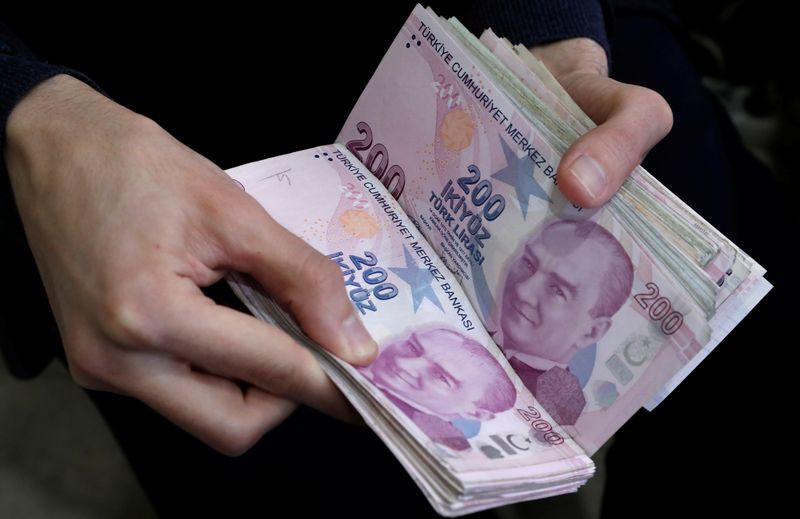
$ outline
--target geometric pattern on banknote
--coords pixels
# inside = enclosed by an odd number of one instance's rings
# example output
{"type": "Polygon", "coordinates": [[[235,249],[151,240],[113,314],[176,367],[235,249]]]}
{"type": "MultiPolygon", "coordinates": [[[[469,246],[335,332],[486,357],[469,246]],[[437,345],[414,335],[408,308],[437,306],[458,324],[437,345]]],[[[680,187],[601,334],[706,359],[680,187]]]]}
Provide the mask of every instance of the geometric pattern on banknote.
{"type": "Polygon", "coordinates": [[[434,291],[431,284],[434,279],[427,268],[423,268],[417,267],[414,258],[405,246],[403,246],[406,267],[390,267],[389,270],[398,276],[410,286],[412,295],[414,311],[416,313],[425,297],[438,307],[440,311],[444,310],[434,291]]]}
{"type": "Polygon", "coordinates": [[[553,202],[541,186],[535,179],[533,175],[533,168],[527,154],[518,159],[515,151],[508,146],[504,140],[500,139],[503,153],[505,156],[507,165],[490,176],[513,187],[522,210],[523,219],[527,218],[529,199],[532,195],[549,203],[553,202]]]}
{"type": "Polygon", "coordinates": [[[560,367],[556,366],[548,370],[537,378],[536,399],[560,425],[573,425],[580,416],[586,404],[586,401],[578,380],[574,375],[560,367]]]}
{"type": "Polygon", "coordinates": [[[604,409],[611,407],[618,397],[619,393],[614,383],[604,380],[597,380],[592,383],[591,393],[594,398],[594,403],[598,406],[604,409]]]}

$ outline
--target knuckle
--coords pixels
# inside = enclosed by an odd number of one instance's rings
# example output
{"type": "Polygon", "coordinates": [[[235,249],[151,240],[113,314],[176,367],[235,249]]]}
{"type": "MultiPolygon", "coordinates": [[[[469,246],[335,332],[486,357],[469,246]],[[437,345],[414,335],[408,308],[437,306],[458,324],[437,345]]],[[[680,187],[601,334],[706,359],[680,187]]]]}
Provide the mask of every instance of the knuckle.
{"type": "Polygon", "coordinates": [[[264,432],[261,428],[244,418],[234,418],[228,419],[222,429],[218,431],[217,436],[214,440],[214,448],[226,455],[232,457],[236,457],[242,455],[258,442],[264,432]]]}
{"type": "Polygon", "coordinates": [[[322,292],[326,294],[334,294],[337,292],[343,292],[342,274],[340,268],[329,259],[315,251],[309,250],[299,267],[299,278],[303,280],[305,285],[317,292],[322,292]]]}
{"type": "Polygon", "coordinates": [[[159,308],[149,297],[137,297],[136,293],[147,289],[141,286],[134,287],[129,283],[125,283],[120,288],[116,289],[109,294],[103,306],[102,313],[105,328],[110,338],[117,343],[126,346],[144,348],[162,344],[164,335],[163,319],[159,318],[159,308]],[[132,290],[127,290],[130,286],[132,290]]]}
{"type": "Polygon", "coordinates": [[[98,352],[88,348],[85,342],[78,339],[72,338],[64,341],[64,346],[67,357],[67,363],[71,378],[80,386],[87,389],[96,390],[105,389],[106,385],[103,381],[106,373],[106,366],[102,356],[98,352]]]}
{"type": "Polygon", "coordinates": [[[285,358],[281,365],[274,364],[269,366],[264,366],[256,375],[262,382],[265,387],[269,388],[271,393],[282,396],[295,395],[298,391],[301,374],[298,362],[288,361],[287,363],[285,358]]]}
{"type": "Polygon", "coordinates": [[[619,126],[611,126],[604,129],[603,139],[599,139],[598,144],[600,147],[601,156],[606,157],[610,164],[615,165],[617,169],[626,173],[628,168],[631,168],[642,159],[637,145],[631,145],[639,141],[639,137],[633,129],[619,126]]]}
{"type": "Polygon", "coordinates": [[[243,197],[241,191],[236,190],[220,191],[216,185],[215,189],[203,192],[199,198],[202,212],[207,218],[208,222],[223,222],[228,226],[248,227],[246,224],[252,220],[252,208],[249,203],[248,197],[243,197]]]}
{"type": "Polygon", "coordinates": [[[656,111],[656,120],[660,122],[662,126],[662,130],[664,134],[668,133],[672,128],[674,119],[672,110],[667,101],[659,94],[653,92],[655,97],[653,101],[654,110],[656,111]]]}
{"type": "Polygon", "coordinates": [[[268,240],[269,233],[264,231],[271,225],[270,217],[256,201],[240,192],[232,194],[224,200],[211,200],[208,204],[214,207],[208,212],[218,230],[221,234],[219,238],[226,246],[228,255],[235,264],[247,265],[262,260],[262,249],[266,248],[275,247],[275,243],[268,240]]]}
{"type": "Polygon", "coordinates": [[[671,129],[673,122],[673,114],[671,109],[664,97],[655,91],[648,88],[636,86],[632,86],[630,95],[633,103],[637,106],[641,107],[644,116],[656,127],[656,131],[664,135],[671,129]]]}
{"type": "Polygon", "coordinates": [[[71,377],[78,385],[87,389],[96,389],[100,386],[100,381],[98,377],[99,371],[93,363],[82,357],[70,357],[68,360],[68,366],[71,377]]]}
{"type": "Polygon", "coordinates": [[[297,264],[297,270],[292,278],[293,286],[287,288],[284,292],[285,302],[293,314],[302,321],[306,319],[315,319],[321,312],[337,314],[352,309],[347,302],[344,282],[341,269],[331,260],[311,248],[297,264]]]}

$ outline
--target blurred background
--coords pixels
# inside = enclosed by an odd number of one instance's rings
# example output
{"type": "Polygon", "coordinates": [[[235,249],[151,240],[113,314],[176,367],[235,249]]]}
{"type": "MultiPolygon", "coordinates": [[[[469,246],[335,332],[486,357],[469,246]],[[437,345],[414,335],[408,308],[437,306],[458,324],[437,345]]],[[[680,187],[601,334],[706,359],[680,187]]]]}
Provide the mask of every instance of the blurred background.
{"type": "Polygon", "coordinates": [[[793,71],[799,46],[796,36],[797,26],[785,3],[776,1],[718,0],[699,2],[688,0],[674,0],[674,7],[687,31],[689,54],[707,86],[725,106],[748,148],[768,167],[780,184],[794,193],[799,193],[798,174],[796,160],[792,156],[800,143],[800,86],[793,71]]]}
{"type": "MultiPolygon", "coordinates": [[[[128,464],[90,400],[72,381],[61,362],[52,362],[42,375],[30,381],[14,380],[0,363],[0,517],[47,518],[60,517],[147,518],[155,515],[128,464]]],[[[708,88],[725,108],[749,149],[768,166],[773,181],[792,198],[800,193],[797,171],[792,155],[800,146],[800,89],[790,75],[796,62],[797,46],[787,3],[763,1],[713,1],[699,2],[676,0],[675,8],[688,36],[686,43],[691,58],[708,88]]],[[[601,476],[580,493],[582,498],[569,504],[556,498],[551,511],[554,517],[598,517],[603,481],[601,476]]],[[[512,509],[498,512],[501,517],[517,517],[512,509]]],[[[537,517],[549,517],[542,511],[537,517]]]]}

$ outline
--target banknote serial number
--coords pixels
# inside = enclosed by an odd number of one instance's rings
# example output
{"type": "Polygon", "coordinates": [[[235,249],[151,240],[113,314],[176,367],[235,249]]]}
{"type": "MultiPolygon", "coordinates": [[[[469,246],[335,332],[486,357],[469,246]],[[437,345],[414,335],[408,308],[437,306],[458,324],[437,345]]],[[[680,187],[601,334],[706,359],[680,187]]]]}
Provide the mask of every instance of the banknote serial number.
{"type": "Polygon", "coordinates": [[[376,255],[369,251],[365,251],[364,256],[348,255],[350,265],[346,261],[342,251],[327,255],[327,257],[336,263],[342,271],[345,283],[345,287],[352,302],[362,315],[366,315],[367,311],[377,312],[378,308],[373,298],[382,301],[392,299],[399,293],[397,288],[392,282],[387,282],[388,274],[384,268],[377,265],[378,259],[376,255]]]}
{"type": "Polygon", "coordinates": [[[667,335],[672,335],[682,327],[684,320],[684,315],[673,309],[672,304],[668,298],[660,294],[659,288],[657,284],[649,281],[645,286],[647,292],[640,293],[633,296],[633,298],[642,308],[647,310],[649,316],[652,320],[660,323],[660,327],[663,333],[667,335]]]}
{"type": "Polygon", "coordinates": [[[388,148],[380,143],[373,143],[373,132],[368,123],[362,121],[356,124],[357,131],[364,137],[346,142],[346,148],[358,158],[387,189],[395,199],[399,199],[405,187],[405,173],[399,165],[390,165],[388,148]],[[362,154],[362,151],[367,153],[366,160],[362,154]]]}

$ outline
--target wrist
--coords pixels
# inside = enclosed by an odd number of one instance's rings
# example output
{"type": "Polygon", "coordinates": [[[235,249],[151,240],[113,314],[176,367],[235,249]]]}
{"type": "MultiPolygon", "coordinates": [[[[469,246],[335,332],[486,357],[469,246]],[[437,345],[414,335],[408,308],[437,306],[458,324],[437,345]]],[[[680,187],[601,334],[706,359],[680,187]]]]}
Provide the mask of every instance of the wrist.
{"type": "Polygon", "coordinates": [[[61,74],[45,80],[29,91],[17,104],[10,113],[6,128],[6,145],[10,148],[23,148],[33,142],[44,138],[65,137],[90,115],[86,109],[95,104],[114,104],[95,90],[79,80],[65,74],[61,74]]]}
{"type": "Polygon", "coordinates": [[[27,93],[11,111],[6,125],[5,159],[13,184],[21,172],[50,171],[50,166],[65,160],[73,160],[85,155],[93,144],[109,140],[137,126],[136,121],[146,119],[115,103],[85,83],[71,76],[62,74],[43,81],[27,93]]]}

